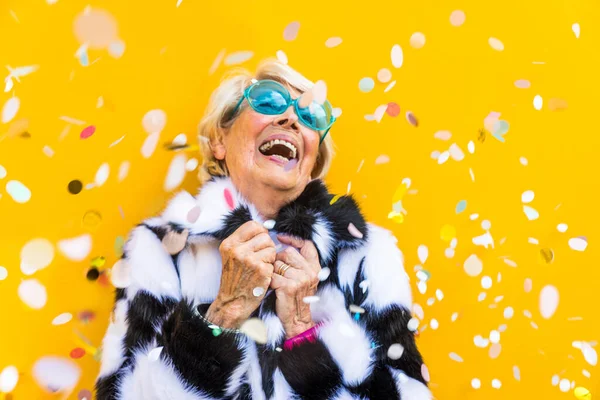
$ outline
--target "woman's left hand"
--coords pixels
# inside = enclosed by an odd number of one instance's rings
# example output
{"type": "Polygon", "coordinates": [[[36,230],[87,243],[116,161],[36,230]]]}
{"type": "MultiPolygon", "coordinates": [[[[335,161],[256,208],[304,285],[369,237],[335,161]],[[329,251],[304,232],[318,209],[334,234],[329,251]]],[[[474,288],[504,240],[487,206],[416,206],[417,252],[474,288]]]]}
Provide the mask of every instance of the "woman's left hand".
{"type": "Polygon", "coordinates": [[[277,254],[270,287],[276,291],[276,312],[283,325],[287,338],[291,338],[311,328],[316,324],[312,320],[310,305],[302,301],[306,297],[315,295],[319,281],[318,274],[321,268],[317,251],[312,241],[300,239],[284,235],[278,235],[277,237],[281,243],[292,246],[277,254]],[[282,276],[277,273],[284,262],[290,266],[282,276]]]}

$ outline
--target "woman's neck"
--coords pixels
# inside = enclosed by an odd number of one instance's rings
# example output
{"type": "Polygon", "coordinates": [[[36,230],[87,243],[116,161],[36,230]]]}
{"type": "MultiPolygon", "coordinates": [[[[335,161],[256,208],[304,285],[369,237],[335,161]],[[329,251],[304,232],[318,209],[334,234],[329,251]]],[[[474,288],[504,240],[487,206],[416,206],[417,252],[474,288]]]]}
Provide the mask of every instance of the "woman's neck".
{"type": "Polygon", "coordinates": [[[261,185],[251,185],[253,186],[239,188],[240,192],[244,197],[248,201],[255,206],[259,213],[266,219],[275,219],[279,213],[280,209],[290,202],[296,199],[302,192],[304,188],[293,188],[290,190],[279,190],[272,187],[261,185]]]}

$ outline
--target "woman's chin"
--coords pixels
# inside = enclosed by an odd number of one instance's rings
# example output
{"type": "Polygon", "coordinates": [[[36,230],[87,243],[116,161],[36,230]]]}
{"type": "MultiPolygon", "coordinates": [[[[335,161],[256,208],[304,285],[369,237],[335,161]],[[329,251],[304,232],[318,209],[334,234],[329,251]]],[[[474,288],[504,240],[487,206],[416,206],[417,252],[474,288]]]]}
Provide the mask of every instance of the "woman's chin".
{"type": "Polygon", "coordinates": [[[286,161],[262,155],[259,164],[265,179],[270,185],[284,189],[288,189],[293,187],[297,184],[300,167],[297,159],[286,161]]]}

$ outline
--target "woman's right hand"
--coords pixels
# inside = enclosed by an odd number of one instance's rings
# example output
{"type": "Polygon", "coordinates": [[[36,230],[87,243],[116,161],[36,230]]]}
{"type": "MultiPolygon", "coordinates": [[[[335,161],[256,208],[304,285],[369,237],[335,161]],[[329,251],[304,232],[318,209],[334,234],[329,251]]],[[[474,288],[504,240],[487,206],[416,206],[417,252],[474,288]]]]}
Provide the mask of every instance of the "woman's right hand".
{"type": "Polygon", "coordinates": [[[249,221],[242,225],[237,230],[221,243],[219,249],[222,260],[222,271],[220,288],[216,298],[209,308],[205,316],[207,320],[216,325],[225,328],[237,328],[257,309],[269,288],[276,258],[275,244],[268,234],[268,230],[256,221],[249,221]],[[255,288],[262,288],[262,294],[255,296],[255,288]]]}

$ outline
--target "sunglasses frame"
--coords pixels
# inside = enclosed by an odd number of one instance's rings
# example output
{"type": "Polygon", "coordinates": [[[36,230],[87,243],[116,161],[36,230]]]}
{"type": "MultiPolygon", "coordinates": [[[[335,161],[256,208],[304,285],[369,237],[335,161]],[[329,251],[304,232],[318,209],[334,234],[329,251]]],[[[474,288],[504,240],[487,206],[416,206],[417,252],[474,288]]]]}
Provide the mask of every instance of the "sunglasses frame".
{"type": "MultiPolygon", "coordinates": [[[[325,131],[320,140],[319,144],[321,144],[327,135],[332,126],[337,119],[331,113],[331,119],[326,128],[322,129],[317,129],[309,125],[302,119],[298,103],[299,98],[297,99],[292,99],[290,92],[286,87],[279,82],[266,79],[268,80],[260,80],[254,82],[244,90],[243,96],[240,99],[233,110],[231,115],[234,116],[237,112],[245,98],[253,110],[264,115],[282,115],[292,105],[299,121],[305,126],[315,131],[325,131]],[[249,98],[250,91],[257,85],[266,82],[271,83],[281,88],[281,93],[284,94],[288,105],[283,112],[270,114],[259,111],[253,105],[249,98]]],[[[326,100],[327,103],[332,110],[333,108],[330,103],[326,100]]]]}

